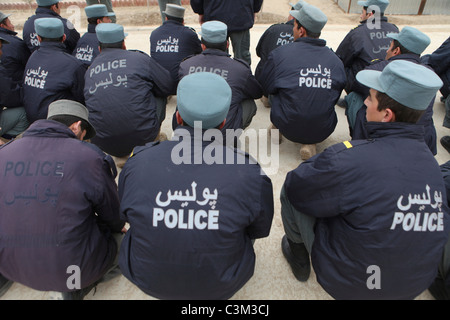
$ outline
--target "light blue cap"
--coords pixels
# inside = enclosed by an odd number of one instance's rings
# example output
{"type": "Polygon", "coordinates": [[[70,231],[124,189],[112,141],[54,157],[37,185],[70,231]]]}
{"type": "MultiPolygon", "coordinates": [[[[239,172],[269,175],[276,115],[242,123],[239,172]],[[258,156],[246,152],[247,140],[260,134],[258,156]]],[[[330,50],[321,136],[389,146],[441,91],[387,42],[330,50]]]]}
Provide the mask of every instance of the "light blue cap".
{"type": "Polygon", "coordinates": [[[227,39],[227,25],[224,23],[219,21],[213,20],[214,21],[209,21],[202,24],[200,34],[202,37],[202,39],[210,43],[221,43],[226,41],[227,39]]]}
{"type": "Polygon", "coordinates": [[[61,38],[64,34],[64,27],[63,23],[60,19],[56,18],[39,18],[34,21],[35,30],[38,35],[42,37],[52,39],[56,39],[61,38]]]}
{"type": "Polygon", "coordinates": [[[49,6],[50,6],[59,2],[61,1],[59,0],[36,0],[36,1],[39,7],[40,6],[44,6],[42,7],[49,6]]]}
{"type": "Polygon", "coordinates": [[[294,4],[295,3],[289,3],[289,5],[293,8],[295,9],[293,10],[299,10],[306,4],[308,4],[305,1],[301,0],[299,1],[298,2],[294,4]]]}
{"type": "Polygon", "coordinates": [[[96,34],[98,39],[100,43],[115,43],[123,41],[127,35],[127,33],[124,33],[124,29],[122,25],[117,24],[113,23],[101,23],[96,26],[96,34]]]}
{"type": "Polygon", "coordinates": [[[298,20],[303,27],[308,30],[315,33],[320,33],[328,20],[327,16],[318,8],[312,5],[305,3],[300,10],[291,10],[290,13],[294,18],[298,20]]]}
{"type": "Polygon", "coordinates": [[[85,11],[87,18],[98,18],[115,16],[115,14],[107,11],[107,7],[103,4],[96,4],[94,5],[86,6],[85,9],[85,11]]]}
{"type": "Polygon", "coordinates": [[[356,75],[356,79],[365,86],[386,94],[394,100],[407,107],[418,110],[425,110],[436,95],[437,91],[442,87],[443,83],[441,79],[431,70],[419,64],[403,60],[396,60],[389,63],[382,71],[368,70],[361,71],[356,75]]]}
{"type": "Polygon", "coordinates": [[[208,129],[215,128],[221,124],[226,118],[230,107],[232,94],[231,89],[227,82],[220,76],[216,74],[208,72],[192,73],[184,77],[179,82],[177,90],[178,111],[181,117],[189,126],[194,127],[194,121],[202,121],[202,129],[208,129]]]}
{"type": "Polygon", "coordinates": [[[410,51],[420,55],[429,45],[431,43],[431,39],[425,34],[417,29],[412,27],[407,26],[402,29],[400,33],[389,33],[386,35],[392,39],[396,40],[404,47],[410,51]]]}
{"type": "Polygon", "coordinates": [[[358,1],[358,5],[365,7],[375,6],[379,7],[380,11],[383,13],[384,13],[390,2],[387,0],[368,0],[366,1],[358,1]]]}

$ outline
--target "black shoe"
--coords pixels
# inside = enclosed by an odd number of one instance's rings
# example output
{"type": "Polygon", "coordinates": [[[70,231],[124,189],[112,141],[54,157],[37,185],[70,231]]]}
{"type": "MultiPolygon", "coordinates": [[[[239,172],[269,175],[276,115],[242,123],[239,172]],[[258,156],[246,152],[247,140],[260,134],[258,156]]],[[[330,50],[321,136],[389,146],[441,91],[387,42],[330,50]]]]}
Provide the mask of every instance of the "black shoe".
{"type": "Polygon", "coordinates": [[[450,136],[443,136],[440,140],[441,145],[450,153],[450,136]]]}
{"type": "Polygon", "coordinates": [[[449,288],[447,283],[447,288],[446,289],[446,284],[445,282],[439,274],[435,279],[431,286],[428,289],[432,295],[436,300],[450,300],[450,286],[449,288]]]}
{"type": "Polygon", "coordinates": [[[99,282],[94,282],[94,283],[85,288],[69,292],[62,292],[62,296],[63,300],[83,300],[86,295],[94,288],[95,288],[98,283],[99,282]]]}
{"type": "Polygon", "coordinates": [[[336,104],[338,106],[342,108],[347,109],[347,103],[344,98],[340,98],[336,104]]]}
{"type": "Polygon", "coordinates": [[[302,243],[294,243],[288,240],[287,235],[283,236],[281,245],[283,254],[286,259],[290,265],[293,273],[297,280],[302,282],[306,282],[310,275],[311,270],[311,266],[309,258],[309,254],[304,244],[302,243]]]}
{"type": "Polygon", "coordinates": [[[0,297],[4,295],[12,285],[13,283],[14,282],[7,279],[3,276],[0,273],[0,297]]]}

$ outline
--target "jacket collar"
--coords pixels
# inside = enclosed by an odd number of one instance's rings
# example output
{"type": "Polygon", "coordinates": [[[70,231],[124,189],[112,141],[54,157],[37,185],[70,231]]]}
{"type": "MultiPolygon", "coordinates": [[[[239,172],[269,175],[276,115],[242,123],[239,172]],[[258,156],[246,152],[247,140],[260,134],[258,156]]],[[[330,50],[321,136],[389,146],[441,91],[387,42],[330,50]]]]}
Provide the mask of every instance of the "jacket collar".
{"type": "Polygon", "coordinates": [[[12,31],[5,28],[0,27],[0,33],[4,33],[15,36],[17,35],[17,32],[12,31]]]}
{"type": "Polygon", "coordinates": [[[396,138],[407,138],[417,140],[424,140],[424,134],[425,130],[423,125],[407,123],[399,122],[381,123],[383,122],[367,122],[366,127],[368,132],[369,138],[383,138],[387,137],[396,138]]]}
{"type": "Polygon", "coordinates": [[[322,39],[318,39],[307,37],[303,37],[295,40],[294,42],[300,42],[322,47],[326,45],[326,41],[322,39]]]}
{"type": "Polygon", "coordinates": [[[38,7],[35,12],[37,14],[35,15],[43,14],[47,14],[52,15],[56,17],[62,17],[50,9],[41,7],[38,7]]]}
{"type": "Polygon", "coordinates": [[[38,120],[31,124],[27,131],[24,132],[23,137],[30,137],[34,136],[54,138],[76,138],[75,134],[65,125],[56,121],[43,119],[44,120],[38,120]]]}

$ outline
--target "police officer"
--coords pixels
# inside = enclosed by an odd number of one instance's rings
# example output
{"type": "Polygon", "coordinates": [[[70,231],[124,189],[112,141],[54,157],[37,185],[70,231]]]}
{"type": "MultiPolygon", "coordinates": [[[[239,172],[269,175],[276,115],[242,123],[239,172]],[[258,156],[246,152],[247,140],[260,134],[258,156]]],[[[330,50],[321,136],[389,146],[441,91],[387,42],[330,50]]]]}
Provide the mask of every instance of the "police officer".
{"type": "Polygon", "coordinates": [[[112,0],[86,0],[86,2],[87,6],[96,5],[98,4],[105,5],[109,14],[111,14],[110,17],[112,23],[116,23],[116,17],[113,9],[112,0]]]}
{"type": "Polygon", "coordinates": [[[251,240],[267,237],[270,231],[273,215],[273,193],[271,180],[261,172],[260,166],[245,153],[216,142],[212,143],[218,157],[216,162],[209,162],[211,137],[206,138],[207,132],[217,132],[217,136],[221,135],[219,128],[225,123],[230,105],[232,92],[226,81],[218,75],[208,72],[190,74],[180,80],[177,93],[178,108],[177,119],[183,125],[175,130],[173,140],[135,148],[132,156],[125,165],[119,177],[119,193],[122,213],[130,225],[121,247],[119,262],[123,275],[148,295],[161,299],[229,299],[252,277],[255,267],[255,254],[251,240]]]}
{"type": "Polygon", "coordinates": [[[78,42],[76,47],[73,52],[73,54],[76,58],[84,63],[88,67],[92,62],[95,57],[99,55],[99,43],[95,31],[96,26],[101,23],[112,23],[111,17],[116,15],[113,13],[109,13],[105,5],[101,4],[96,4],[89,6],[85,7],[85,12],[87,17],[88,23],[88,28],[86,33],[82,36],[78,42]]]}
{"type": "Polygon", "coordinates": [[[295,18],[293,31],[295,41],[291,44],[277,48],[271,52],[261,72],[255,76],[261,84],[265,95],[269,97],[272,107],[270,116],[272,124],[289,140],[302,144],[300,151],[301,158],[304,160],[308,159],[316,153],[316,144],[326,139],[335,129],[337,122],[335,105],[345,85],[345,73],[342,62],[326,45],[326,40],[319,39],[322,29],[328,20],[326,16],[320,9],[306,3],[300,11],[294,10],[289,13],[295,18]]]}
{"type": "Polygon", "coordinates": [[[86,105],[90,113],[90,120],[97,130],[97,136],[91,141],[113,157],[127,158],[135,146],[143,145],[156,139],[165,116],[166,98],[172,90],[174,83],[168,71],[157,63],[153,58],[142,52],[130,51],[126,50],[124,29],[121,25],[110,23],[101,23],[96,28],[96,32],[100,45],[100,55],[96,57],[86,73],[85,93],[86,105]]]}
{"type": "MultiPolygon", "coordinates": [[[[170,72],[173,79],[177,83],[178,77],[179,65],[182,60],[189,56],[201,53],[202,51],[200,40],[194,29],[184,26],[184,19],[185,9],[184,7],[171,4],[167,4],[166,10],[164,12],[166,21],[159,27],[153,31],[150,36],[150,45],[151,57],[170,72]]],[[[172,94],[176,94],[176,87],[174,87],[172,94]]]]}
{"type": "MultiPolygon", "coordinates": [[[[0,145],[1,145],[15,137],[26,130],[29,124],[26,115],[25,110],[22,106],[21,92],[21,88],[16,82],[12,80],[9,74],[4,67],[2,63],[0,63],[0,145]]],[[[9,45],[10,43],[6,40],[0,37],[0,58],[2,58],[2,50],[4,45],[9,45]]]]}
{"type": "Polygon", "coordinates": [[[262,88],[254,76],[249,66],[245,61],[238,59],[232,59],[226,51],[228,46],[227,35],[227,26],[223,23],[219,21],[209,21],[202,24],[201,37],[203,52],[200,54],[184,60],[180,65],[179,75],[180,79],[186,75],[198,72],[210,72],[215,73],[223,77],[232,89],[232,102],[227,117],[227,121],[222,129],[224,133],[229,129],[244,129],[249,126],[253,117],[256,113],[257,109],[254,99],[259,99],[262,95],[262,88]]]}
{"type": "MultiPolygon", "coordinates": [[[[423,57],[423,62],[431,66],[440,77],[444,84],[440,90],[442,96],[441,101],[445,102],[445,107],[446,111],[443,123],[443,127],[450,128],[450,100],[449,96],[450,90],[450,36],[442,45],[431,54],[423,57]]],[[[447,136],[442,137],[440,141],[442,146],[450,153],[450,136],[446,135],[447,136]]]]}
{"type": "Polygon", "coordinates": [[[7,15],[1,12],[0,13],[0,36],[9,42],[9,44],[3,47],[3,54],[1,58],[1,63],[5,68],[8,74],[14,82],[21,83],[23,79],[23,75],[25,67],[30,55],[30,52],[24,41],[17,36],[17,32],[15,32],[15,27],[9,18],[10,15],[7,15]]]}
{"type": "MultiPolygon", "coordinates": [[[[279,23],[271,25],[263,34],[259,40],[256,49],[256,53],[260,60],[256,68],[255,74],[260,72],[270,52],[278,47],[283,45],[288,44],[294,41],[293,35],[294,17],[289,14],[287,22],[283,23],[279,23]]],[[[301,0],[295,4],[291,4],[291,10],[300,10],[305,2],[301,0]]],[[[271,107],[267,97],[263,96],[261,99],[263,103],[266,107],[271,107]]]]}
{"type": "Polygon", "coordinates": [[[399,33],[398,27],[390,23],[384,13],[389,4],[389,0],[368,0],[366,1],[358,1],[358,5],[362,6],[362,13],[360,17],[360,24],[348,33],[339,46],[335,53],[343,60],[347,76],[347,84],[345,90],[348,93],[353,91],[353,86],[356,82],[355,77],[357,73],[365,68],[373,59],[384,59],[390,43],[390,38],[386,37],[388,33],[399,33]]]}
{"type": "Polygon", "coordinates": [[[66,38],[63,22],[57,18],[41,18],[34,20],[37,37],[40,43],[40,49],[34,52],[29,59],[24,72],[24,82],[23,86],[24,104],[29,122],[31,123],[38,119],[45,119],[48,111],[48,106],[51,102],[62,99],[67,99],[77,101],[83,104],[84,100],[83,88],[84,90],[84,76],[86,69],[83,63],[71,55],[66,52],[64,42],[66,38]]]}
{"type": "Polygon", "coordinates": [[[251,66],[250,39],[250,30],[253,26],[255,19],[255,14],[261,10],[263,0],[229,0],[225,1],[219,0],[211,0],[207,1],[203,0],[191,0],[190,3],[193,11],[199,15],[199,20],[200,24],[209,21],[217,20],[225,23],[228,28],[228,35],[231,40],[233,49],[234,57],[245,61],[251,66]]]}
{"type": "Polygon", "coordinates": [[[383,71],[363,70],[357,76],[357,80],[371,88],[370,95],[366,100],[369,140],[355,140],[338,144],[328,148],[321,154],[288,173],[281,195],[282,208],[281,213],[286,234],[282,241],[282,250],[296,278],[301,281],[307,281],[310,273],[310,255],[318,282],[334,299],[413,299],[428,288],[436,276],[438,266],[449,234],[450,216],[445,195],[445,187],[439,166],[423,141],[423,128],[415,124],[443,83],[434,72],[418,64],[407,61],[398,60],[389,63],[383,71]]]}
{"type": "Polygon", "coordinates": [[[82,299],[100,280],[105,281],[117,274],[117,254],[125,224],[119,217],[119,200],[115,178],[116,172],[112,159],[92,144],[83,142],[95,135],[95,130],[89,122],[87,109],[80,103],[68,100],[58,100],[49,106],[48,119],[39,120],[32,124],[22,137],[0,147],[0,170],[3,176],[0,191],[3,196],[0,202],[0,245],[2,249],[0,253],[0,272],[5,278],[22,284],[36,290],[62,292],[64,299],[82,299]],[[68,281],[73,274],[79,277],[74,281],[68,281]]]}
{"type": "MultiPolygon", "coordinates": [[[[427,35],[413,27],[407,26],[402,29],[400,33],[394,33],[386,35],[392,39],[390,46],[387,52],[385,60],[376,60],[369,65],[365,70],[375,70],[382,71],[387,65],[393,61],[401,59],[420,64],[421,62],[421,53],[427,48],[431,41],[427,35]]],[[[369,137],[365,126],[366,122],[366,112],[367,108],[364,104],[364,100],[369,94],[369,88],[359,84],[359,86],[354,86],[355,90],[346,96],[347,106],[346,113],[350,129],[350,133],[353,139],[365,139],[369,137]]],[[[425,113],[418,122],[419,125],[424,125],[425,129],[425,141],[434,155],[437,155],[436,136],[436,131],[433,120],[433,109],[435,97],[430,102],[428,107],[425,113]]]]}
{"type": "Polygon", "coordinates": [[[64,18],[60,16],[61,9],[59,6],[59,0],[36,0],[38,6],[36,10],[34,15],[28,18],[24,25],[23,30],[23,38],[31,52],[34,52],[36,50],[40,43],[37,37],[34,21],[40,18],[57,18],[61,20],[64,26],[64,33],[66,36],[64,43],[66,47],[66,51],[71,54],[75,48],[77,43],[80,38],[80,35],[71,22],[64,18]]]}

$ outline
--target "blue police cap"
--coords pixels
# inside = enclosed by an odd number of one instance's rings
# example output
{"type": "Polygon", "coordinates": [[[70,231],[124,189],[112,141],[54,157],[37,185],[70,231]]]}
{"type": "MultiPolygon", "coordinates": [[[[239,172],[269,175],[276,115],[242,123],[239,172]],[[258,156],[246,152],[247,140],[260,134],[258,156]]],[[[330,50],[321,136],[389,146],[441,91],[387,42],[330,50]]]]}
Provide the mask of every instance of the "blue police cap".
{"type": "Polygon", "coordinates": [[[56,39],[61,38],[64,34],[64,27],[63,23],[60,19],[56,18],[39,18],[34,21],[35,30],[38,35],[42,37],[52,39],[56,39]]]}
{"type": "Polygon", "coordinates": [[[194,127],[194,121],[202,121],[202,129],[208,129],[215,128],[221,124],[225,119],[228,113],[231,102],[232,93],[229,85],[222,77],[216,74],[208,72],[201,72],[188,75],[182,78],[178,85],[177,92],[177,102],[178,111],[181,117],[189,126],[194,127]]]}
{"type": "Polygon", "coordinates": [[[115,16],[115,14],[113,13],[108,12],[106,6],[103,4],[97,4],[93,5],[87,6],[85,8],[85,11],[87,18],[98,18],[115,16]]]}
{"type": "Polygon", "coordinates": [[[386,35],[392,39],[396,40],[404,47],[410,51],[420,55],[429,45],[431,43],[431,39],[425,34],[417,29],[412,27],[407,26],[402,29],[400,33],[389,33],[386,35]]]}
{"type": "Polygon", "coordinates": [[[291,10],[290,13],[294,18],[298,20],[303,27],[308,30],[315,33],[320,33],[328,20],[327,16],[318,8],[312,5],[305,3],[300,10],[291,10]]]}
{"type": "Polygon", "coordinates": [[[357,80],[364,85],[386,94],[394,100],[407,107],[418,110],[425,110],[436,95],[437,91],[442,87],[443,83],[441,79],[431,70],[419,64],[403,60],[396,60],[391,62],[385,67],[383,71],[367,70],[360,71],[356,76],[357,80]]]}
{"type": "Polygon", "coordinates": [[[226,41],[227,39],[227,25],[222,22],[213,20],[214,21],[209,21],[202,24],[200,34],[204,40],[210,43],[221,43],[226,41]]]}
{"type": "Polygon", "coordinates": [[[96,31],[97,37],[100,43],[115,43],[123,41],[124,39],[127,35],[128,34],[124,33],[124,29],[122,25],[117,24],[113,23],[101,23],[96,26],[96,31]]]}
{"type": "Polygon", "coordinates": [[[42,7],[50,6],[59,2],[61,1],[59,0],[36,0],[36,1],[39,7],[40,6],[44,6],[42,7]]]}
{"type": "Polygon", "coordinates": [[[380,8],[380,12],[383,13],[384,13],[390,2],[387,0],[368,0],[366,1],[358,1],[358,5],[365,7],[376,6],[380,8]]]}

